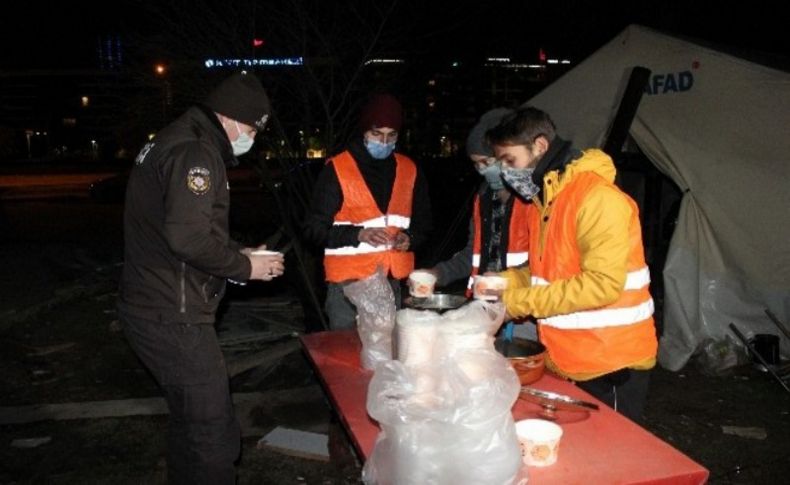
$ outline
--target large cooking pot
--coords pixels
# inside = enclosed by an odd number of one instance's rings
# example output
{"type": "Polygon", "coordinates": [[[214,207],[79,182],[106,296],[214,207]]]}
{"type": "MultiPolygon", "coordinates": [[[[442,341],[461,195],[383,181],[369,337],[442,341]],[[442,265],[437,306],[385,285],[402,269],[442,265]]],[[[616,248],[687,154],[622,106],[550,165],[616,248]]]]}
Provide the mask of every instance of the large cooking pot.
{"type": "Polygon", "coordinates": [[[512,341],[502,340],[497,340],[495,343],[496,350],[508,358],[513,368],[518,376],[522,386],[530,384],[540,379],[544,373],[545,367],[545,347],[539,342],[527,339],[517,338],[513,338],[512,341]]]}

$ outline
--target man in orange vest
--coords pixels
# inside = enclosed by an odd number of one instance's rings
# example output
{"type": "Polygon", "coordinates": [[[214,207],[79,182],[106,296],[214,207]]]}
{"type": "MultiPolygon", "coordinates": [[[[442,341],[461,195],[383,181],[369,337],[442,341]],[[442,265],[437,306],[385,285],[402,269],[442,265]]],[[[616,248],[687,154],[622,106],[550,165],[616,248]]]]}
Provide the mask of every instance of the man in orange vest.
{"type": "Polygon", "coordinates": [[[325,277],[328,283],[325,307],[331,329],[356,328],[356,309],[343,293],[343,284],[371,276],[380,266],[387,274],[394,292],[396,306],[400,308],[400,283],[414,268],[414,248],[427,239],[431,226],[431,208],[426,180],[410,158],[394,151],[402,123],[402,109],[398,100],[389,94],[379,94],[371,97],[361,110],[359,120],[359,137],[351,141],[346,150],[330,159],[316,181],[311,210],[304,225],[305,238],[324,249],[325,277]]]}
{"type": "MultiPolygon", "coordinates": [[[[471,292],[474,275],[525,265],[528,260],[528,234],[526,220],[531,202],[516,196],[504,183],[501,176],[501,162],[494,157],[493,151],[486,139],[486,132],[498,124],[504,116],[514,111],[507,108],[495,108],[483,114],[467,136],[466,151],[476,170],[484,179],[478,189],[474,201],[467,245],[448,259],[427,270],[437,276],[437,286],[444,286],[462,278],[468,278],[467,293],[471,292]]],[[[536,339],[534,327],[530,322],[522,322],[516,331],[521,336],[536,339]]],[[[508,332],[513,332],[513,326],[511,322],[505,327],[508,332]]]]}
{"type": "Polygon", "coordinates": [[[528,268],[506,270],[500,274],[509,280],[503,298],[508,314],[515,317],[532,316],[538,320],[540,339],[547,349],[549,369],[567,378],[634,421],[640,422],[647,392],[649,371],[655,365],[657,342],[653,318],[653,301],[649,292],[649,270],[645,262],[638,208],[631,198],[614,185],[616,171],[611,158],[598,149],[580,151],[556,135],[554,124],[546,112],[526,106],[505,118],[487,134],[496,155],[504,164],[503,179],[522,197],[533,200],[535,207],[529,217],[530,256],[528,268]]]}

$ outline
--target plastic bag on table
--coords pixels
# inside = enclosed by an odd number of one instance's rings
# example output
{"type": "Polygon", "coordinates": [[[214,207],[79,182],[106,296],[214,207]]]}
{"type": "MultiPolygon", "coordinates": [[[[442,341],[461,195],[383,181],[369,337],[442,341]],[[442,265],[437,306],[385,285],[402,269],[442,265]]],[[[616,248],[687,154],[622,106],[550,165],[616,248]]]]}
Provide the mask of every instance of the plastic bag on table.
{"type": "Polygon", "coordinates": [[[369,415],[378,421],[382,429],[371,456],[363,467],[363,480],[370,484],[435,484],[440,485],[513,484],[523,464],[511,411],[520,389],[518,378],[507,360],[493,349],[493,334],[502,322],[505,310],[486,302],[474,302],[461,308],[439,316],[409,309],[398,312],[398,326],[440,320],[431,360],[418,359],[419,364],[409,365],[399,361],[389,361],[378,366],[368,389],[367,406],[369,415]]]}
{"type": "Polygon", "coordinates": [[[392,360],[392,336],[395,323],[396,310],[394,293],[386,276],[380,268],[369,277],[344,286],[343,291],[346,297],[357,307],[357,330],[362,344],[361,357],[362,366],[367,369],[373,369],[378,362],[392,360]]]}

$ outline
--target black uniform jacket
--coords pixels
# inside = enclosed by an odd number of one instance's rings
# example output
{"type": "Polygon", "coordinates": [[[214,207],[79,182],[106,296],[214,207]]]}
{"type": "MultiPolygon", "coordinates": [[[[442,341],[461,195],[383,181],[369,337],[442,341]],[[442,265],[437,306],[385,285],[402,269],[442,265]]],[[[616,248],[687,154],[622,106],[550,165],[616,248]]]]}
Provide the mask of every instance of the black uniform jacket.
{"type": "Polygon", "coordinates": [[[224,293],[226,280],[245,281],[250,277],[251,267],[248,258],[239,252],[239,245],[230,240],[228,223],[229,193],[226,164],[235,162],[230,142],[216,117],[211,111],[195,106],[160,132],[145,146],[137,157],[127,186],[124,217],[125,259],[120,285],[119,310],[139,317],[166,322],[213,323],[218,304],[224,293]]]}

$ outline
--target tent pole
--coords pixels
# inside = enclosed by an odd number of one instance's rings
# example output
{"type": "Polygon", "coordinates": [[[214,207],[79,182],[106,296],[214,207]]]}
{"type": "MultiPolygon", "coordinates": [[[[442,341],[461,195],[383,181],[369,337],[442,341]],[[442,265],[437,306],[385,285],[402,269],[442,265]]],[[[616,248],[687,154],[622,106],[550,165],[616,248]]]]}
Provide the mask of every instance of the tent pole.
{"type": "Polygon", "coordinates": [[[603,147],[604,152],[615,158],[619,155],[639,105],[646,85],[651,74],[650,70],[644,67],[639,66],[635,66],[632,70],[628,83],[622,97],[615,117],[610,127],[608,135],[603,147]]]}

